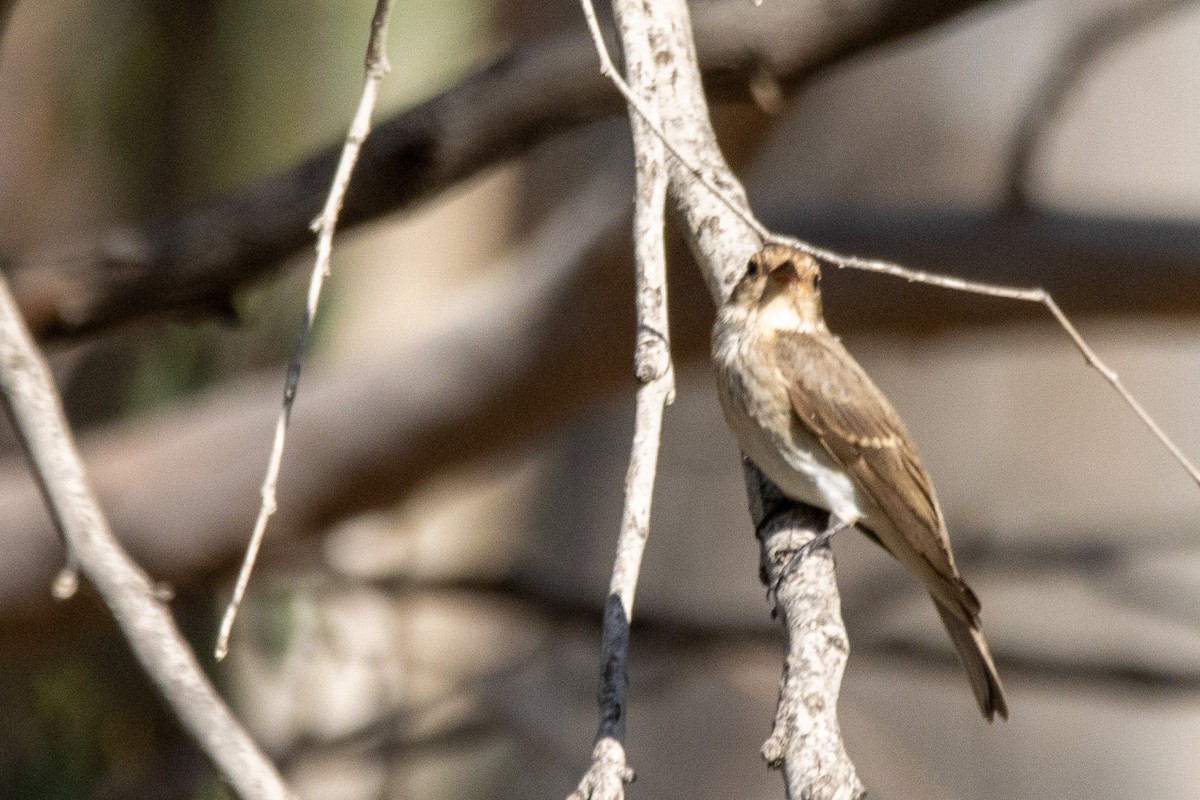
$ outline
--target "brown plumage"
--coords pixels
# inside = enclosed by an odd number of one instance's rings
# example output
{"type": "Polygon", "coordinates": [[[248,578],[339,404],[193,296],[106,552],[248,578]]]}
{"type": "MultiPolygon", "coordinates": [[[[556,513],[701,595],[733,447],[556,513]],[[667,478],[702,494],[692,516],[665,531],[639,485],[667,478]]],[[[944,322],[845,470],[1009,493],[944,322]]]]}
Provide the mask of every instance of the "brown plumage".
{"type": "Polygon", "coordinates": [[[812,258],[790,247],[771,244],[752,258],[747,271],[718,315],[713,344],[722,406],[745,454],[789,497],[831,511],[831,522],[860,526],[924,582],[963,663],[981,710],[987,719],[1008,714],[1003,689],[979,627],[979,601],[961,577],[953,558],[943,516],[930,478],[907,429],[888,400],[825,325],[820,304],[819,267],[812,258]]]}

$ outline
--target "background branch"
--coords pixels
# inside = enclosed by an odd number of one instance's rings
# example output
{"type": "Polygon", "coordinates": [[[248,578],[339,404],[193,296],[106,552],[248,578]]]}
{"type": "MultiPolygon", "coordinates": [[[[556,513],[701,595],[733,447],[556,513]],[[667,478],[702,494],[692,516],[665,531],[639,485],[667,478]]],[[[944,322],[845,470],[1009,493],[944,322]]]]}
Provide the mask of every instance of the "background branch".
{"type": "MultiPolygon", "coordinates": [[[[481,312],[398,351],[374,353],[368,360],[340,368],[319,364],[312,370],[291,446],[295,459],[281,487],[281,536],[316,531],[333,520],[391,502],[429,475],[519,446],[590,405],[627,388],[635,319],[627,300],[631,295],[629,224],[620,200],[626,184],[616,181],[592,192],[598,205],[579,215],[586,229],[550,219],[517,254],[525,279],[508,289],[478,287],[481,312]],[[430,353],[474,374],[428,369],[430,353]],[[378,436],[370,442],[353,433],[373,426],[378,436]]],[[[1195,225],[1081,218],[1046,214],[1007,220],[990,215],[889,215],[858,212],[808,216],[802,224],[780,214],[765,216],[780,228],[850,251],[871,249],[891,259],[948,271],[969,263],[972,278],[1021,282],[1039,281],[1077,315],[1191,314],[1200,294],[1180,289],[1197,284],[1200,241],[1195,225]],[[1127,277],[1130,262],[1144,267],[1135,282],[1127,277]],[[1094,281],[1073,281],[1085,264],[1094,281]]],[[[128,548],[155,573],[179,582],[229,561],[244,544],[244,521],[255,513],[254,484],[278,402],[277,375],[271,372],[238,380],[152,420],[121,424],[82,437],[81,445],[97,491],[128,548]],[[227,499],[219,505],[207,501],[209,489],[227,499]]],[[[851,271],[829,271],[826,313],[834,330],[927,334],[949,326],[983,326],[1045,314],[1040,308],[945,292],[851,271]]],[[[0,516],[9,521],[2,534],[6,558],[0,561],[0,609],[45,604],[45,588],[62,557],[24,463],[12,456],[0,461],[0,516]]],[[[672,343],[677,361],[707,357],[711,316],[709,294],[678,247],[668,260],[673,298],[672,343]]]]}
{"type": "MultiPolygon", "coordinates": [[[[233,291],[278,271],[282,259],[310,244],[309,224],[319,211],[340,153],[340,143],[283,173],[263,179],[176,217],[107,231],[93,241],[46,249],[21,259],[12,271],[13,287],[32,330],[39,338],[81,334],[153,314],[228,310],[233,291]]],[[[608,116],[621,109],[619,94],[596,70],[594,49],[582,30],[561,33],[522,48],[469,75],[438,96],[378,124],[363,149],[340,220],[343,229],[410,207],[490,167],[516,156],[559,133],[608,116]]],[[[815,71],[871,47],[929,27],[987,0],[945,0],[915,4],[901,0],[858,0],[836,4],[774,1],[747,13],[745,0],[711,0],[695,5],[697,53],[716,101],[745,101],[753,98],[752,86],[771,80],[786,90],[797,86],[815,71]]]]}
{"type": "MultiPolygon", "coordinates": [[[[398,351],[385,351],[340,367],[316,364],[308,378],[289,446],[294,461],[281,478],[278,529],[292,535],[319,530],[344,516],[391,502],[429,476],[522,443],[552,428],[628,381],[634,326],[629,279],[615,280],[617,262],[628,260],[627,183],[611,170],[568,199],[511,259],[522,280],[469,287],[460,296],[469,312],[398,351]]],[[[244,545],[245,524],[257,507],[253,486],[278,408],[278,377],[273,371],[239,380],[150,421],[123,424],[85,438],[85,449],[98,492],[112,510],[114,526],[138,557],[157,573],[177,581],[221,564],[244,545]],[[214,492],[225,502],[211,503],[214,492]]],[[[59,554],[23,465],[12,463],[0,471],[0,515],[10,521],[3,533],[7,557],[0,561],[0,606],[40,602],[59,554]]],[[[702,342],[703,332],[687,328],[688,341],[702,342]]]]}
{"type": "Polygon", "coordinates": [[[1033,95],[1018,121],[1006,173],[1007,181],[1004,193],[1004,207],[1011,211],[1028,210],[1037,157],[1066,103],[1097,62],[1113,49],[1170,14],[1195,3],[1195,0],[1140,0],[1108,8],[1074,34],[1033,95]]]}
{"type": "MultiPolygon", "coordinates": [[[[582,240],[571,239],[568,225],[543,257],[474,273],[472,264],[514,226],[526,234],[583,169],[552,171],[566,160],[591,162],[599,142],[618,138],[620,118],[553,144],[472,190],[463,211],[488,215],[482,242],[461,251],[450,217],[461,209],[413,222],[453,241],[445,270],[414,278],[437,295],[437,308],[401,297],[407,312],[385,346],[354,346],[370,327],[357,313],[359,299],[378,309],[377,281],[387,281],[383,239],[413,241],[408,227],[366,232],[363,271],[347,275],[348,326],[309,367],[291,458],[301,457],[280,488],[283,510],[270,543],[273,576],[263,586],[253,624],[240,628],[237,661],[227,671],[249,700],[246,719],[280,753],[290,741],[324,742],[426,694],[474,664],[458,664],[460,650],[418,635],[419,663],[411,661],[405,642],[432,606],[452,637],[483,622],[539,656],[516,680],[482,700],[512,710],[519,738],[485,744],[534,768],[505,769],[517,779],[497,790],[522,796],[560,790],[575,780],[593,729],[594,637],[580,631],[598,612],[604,525],[615,522],[619,481],[612,453],[628,447],[629,351],[635,345],[626,189],[576,218],[590,224],[582,240]],[[573,632],[546,628],[498,600],[524,587],[565,603],[573,632]],[[315,676],[365,664],[370,673],[348,704],[313,688],[315,676]],[[281,644],[267,624],[282,613],[298,623],[286,676],[258,656],[273,658],[281,644]],[[365,608],[383,612],[378,619],[397,626],[387,637],[388,663],[359,635],[365,608]],[[524,180],[527,204],[511,207],[495,183],[524,180]],[[476,574],[496,575],[495,594],[477,596],[476,574]],[[546,548],[570,512],[576,535],[546,548]],[[421,575],[450,585],[463,581],[462,592],[430,590],[421,575]],[[601,472],[607,492],[579,495],[601,472]],[[602,210],[609,225],[592,230],[592,214],[602,210]],[[381,585],[361,586],[355,576],[378,576],[381,585]],[[570,553],[566,562],[533,554],[570,553]],[[405,667],[403,687],[390,664],[405,667]]],[[[1026,583],[1025,564],[995,552],[1022,552],[1022,541],[1100,542],[1116,559],[1104,573],[1069,577],[1086,627],[1093,593],[1139,608],[1149,623],[1166,607],[1186,623],[1195,572],[1185,553],[1188,498],[1116,418],[1101,442],[1088,433],[1107,424],[1107,397],[1097,398],[1077,359],[1042,323],[926,336],[947,326],[1032,318],[1041,309],[969,298],[856,273],[828,274],[829,319],[837,332],[886,331],[884,336],[849,342],[930,444],[931,465],[942,472],[965,569],[973,573],[987,559],[981,586],[996,621],[999,653],[1035,710],[1021,725],[1038,727],[1036,708],[1069,706],[1090,720],[1114,711],[1114,731],[1131,703],[1098,685],[1130,664],[1174,665],[1187,674],[1187,632],[1172,638],[1152,624],[1143,649],[1141,636],[1057,637],[1057,628],[1039,641],[1027,623],[1030,606],[1062,607],[1055,573],[1026,583]],[[1097,487],[1081,465],[1124,454],[1130,487],[1097,487]],[[1022,451],[1023,407],[1042,408],[1035,437],[1056,445],[1022,451]],[[977,448],[959,448],[961,432],[985,415],[994,435],[977,448]],[[1067,697],[1058,691],[1080,668],[1098,668],[1088,687],[1067,697]],[[1010,481],[1034,485],[1021,509],[996,490],[1010,481]],[[1144,527],[1143,547],[1124,547],[1117,531],[1144,527]]],[[[1044,212],[1006,218],[1002,214],[893,213],[908,204],[982,197],[1005,152],[988,153],[977,115],[959,116],[956,98],[968,101],[1001,70],[1011,48],[998,48],[992,62],[962,71],[963,40],[1023,40],[1017,49],[1042,63],[1059,41],[1029,34],[1029,26],[1053,23],[1059,31],[1086,21],[1062,11],[1007,3],[1002,14],[972,14],[969,21],[853,64],[816,86],[777,126],[745,106],[717,116],[723,144],[764,135],[797,159],[760,162],[773,178],[751,195],[762,213],[762,198],[779,200],[773,225],[849,252],[866,252],[971,279],[1043,283],[1071,308],[1125,319],[1090,320],[1134,385],[1145,385],[1154,405],[1185,411],[1178,378],[1190,374],[1189,326],[1143,313],[1187,314],[1195,283],[1195,225],[1089,219],[1044,212]],[[874,126],[882,96],[898,114],[893,124],[874,126]],[[883,163],[913,136],[915,161],[883,163]],[[868,208],[823,207],[831,198],[868,203],[868,208]],[[798,194],[813,198],[808,209],[784,206],[798,194]],[[804,189],[807,174],[830,191],[804,189]]],[[[738,497],[730,495],[728,438],[720,436],[705,365],[711,295],[688,262],[676,257],[671,338],[682,376],[680,415],[671,414],[656,505],[656,541],[638,599],[639,626],[632,632],[636,672],[629,745],[650,794],[663,794],[656,783],[729,795],[729,785],[769,790],[777,778],[750,758],[731,770],[721,755],[736,741],[762,741],[759,730],[774,706],[780,639],[763,613],[761,595],[734,574],[747,569],[738,497]],[[690,653],[674,625],[682,618],[710,650],[690,653]]],[[[143,415],[84,437],[84,453],[117,536],[152,576],[185,583],[173,608],[181,622],[209,611],[213,587],[230,578],[245,519],[254,515],[257,468],[278,406],[277,376],[227,378],[154,419],[143,415]]],[[[1035,749],[1019,731],[988,731],[1014,747],[972,748],[977,720],[959,719],[961,677],[937,631],[929,631],[907,576],[857,537],[837,545],[855,656],[840,718],[865,778],[923,798],[973,792],[977,763],[984,771],[1058,757],[1035,749]],[[952,744],[917,754],[909,745],[931,735],[929,718],[952,744]],[[917,654],[899,668],[890,647],[917,654]],[[937,710],[923,716],[909,714],[912,703],[937,710]]],[[[9,662],[31,663],[30,649],[86,660],[99,638],[112,654],[108,614],[89,590],[83,604],[51,605],[45,586],[62,556],[29,477],[11,449],[0,456],[0,596],[26,599],[33,613],[20,613],[10,604],[0,608],[14,644],[9,662]]],[[[215,336],[225,362],[229,332],[167,326],[68,348],[57,368],[81,355],[67,403],[93,398],[96,370],[110,371],[109,354],[137,360],[134,391],[145,391],[143,372],[175,340],[215,336]]],[[[790,87],[754,64],[733,63],[736,96],[753,96],[765,108],[790,87]]],[[[397,790],[431,753],[404,753],[412,738],[387,739],[385,793],[397,790]]],[[[162,715],[151,691],[154,719],[173,735],[190,779],[203,779],[203,758],[162,715]]],[[[472,763],[478,741],[436,755],[453,781],[472,763]]],[[[1120,120],[1121,109],[1094,92],[1069,116],[1120,120]]],[[[1179,685],[1139,689],[1139,721],[1163,708],[1155,692],[1185,701],[1179,685]]],[[[313,749],[287,772],[301,784],[332,762],[313,749]]],[[[222,308],[232,290],[219,287],[209,299],[173,307],[203,316],[222,308]]],[[[776,752],[796,727],[784,703],[776,711],[776,752]]],[[[970,107],[990,119],[989,132],[1012,110],[1001,103],[970,107]]],[[[45,297],[68,295],[45,260],[45,297]]],[[[1110,139],[1104,134],[1136,129],[1083,126],[1102,135],[1086,138],[1101,153],[1110,139]]],[[[1161,142],[1171,127],[1168,107],[1148,130],[1161,142]]],[[[538,18],[550,8],[527,0],[506,3],[538,18]]],[[[1189,195],[1154,188],[1154,202],[1185,202],[1189,195]]],[[[1156,51],[1138,48],[1136,69],[1155,64],[1156,51]]],[[[357,745],[336,755],[341,763],[363,763],[357,745]]],[[[858,14],[855,1],[810,4],[858,14]]],[[[523,36],[528,27],[502,19],[505,34],[523,36]]],[[[1126,753],[1130,784],[1144,760],[1126,753]]],[[[14,749],[33,738],[12,724],[14,749]]],[[[1180,37],[1154,35],[1179,56],[1180,37]]],[[[756,13],[745,0],[731,12],[744,19],[756,13]]],[[[1107,197],[1118,206],[1122,191],[1110,178],[1107,197]]],[[[806,673],[785,662],[785,684],[806,673]]],[[[24,227],[13,240],[29,242],[38,227],[24,227]]],[[[173,373],[195,364],[170,357],[173,373]]],[[[141,676],[121,657],[122,676],[141,676]]]]}

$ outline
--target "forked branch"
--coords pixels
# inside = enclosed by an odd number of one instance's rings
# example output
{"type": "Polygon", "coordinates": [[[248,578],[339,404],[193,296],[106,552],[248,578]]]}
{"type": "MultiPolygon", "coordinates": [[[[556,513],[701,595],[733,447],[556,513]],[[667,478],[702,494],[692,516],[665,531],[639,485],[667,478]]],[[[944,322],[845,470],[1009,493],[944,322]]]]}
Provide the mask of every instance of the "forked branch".
{"type": "MultiPolygon", "coordinates": [[[[653,69],[671,88],[654,107],[621,80],[605,47],[588,0],[582,0],[604,70],[628,101],[635,131],[641,131],[637,152],[640,171],[647,138],[653,134],[671,154],[669,192],[715,302],[723,302],[750,255],[762,246],[768,232],[750,213],[742,189],[716,145],[701,84],[686,1],[670,0],[649,4],[613,2],[631,78],[643,78],[638,69],[653,69]],[[652,32],[653,59],[645,65],[629,55],[628,20],[647,20],[652,32]]],[[[782,616],[793,649],[828,653],[828,668],[808,673],[796,668],[787,672],[795,678],[782,684],[776,729],[763,752],[772,766],[784,769],[789,796],[827,799],[859,797],[862,790],[841,741],[836,721],[837,697],[846,648],[838,594],[831,561],[822,560],[823,567],[795,570],[778,577],[779,597],[797,601],[782,616]],[[791,712],[806,700],[800,694],[815,687],[820,689],[821,730],[830,735],[814,738],[785,723],[796,718],[791,712]],[[829,649],[830,641],[842,641],[843,647],[829,649]],[[823,767],[837,763],[835,772],[823,767]]],[[[615,705],[604,692],[614,671],[624,680],[624,658],[613,661],[607,651],[602,666],[602,731],[593,753],[592,764],[572,798],[623,798],[623,783],[630,777],[621,740],[604,735],[607,711],[615,709],[617,723],[624,725],[623,684],[615,705]]],[[[772,521],[773,535],[762,537],[764,561],[771,561],[767,553],[784,543],[809,540],[815,534],[804,513],[816,511],[788,503],[772,521]]],[[[627,633],[628,618],[614,592],[605,608],[606,643],[609,630],[627,633]]],[[[752,507],[765,508],[762,482],[746,477],[752,507]]],[[[642,426],[643,394],[639,392],[639,434],[658,430],[642,426]]]]}
{"type": "MultiPolygon", "coordinates": [[[[590,0],[583,0],[605,74],[614,82],[644,127],[660,139],[673,158],[670,191],[716,303],[725,300],[751,252],[768,241],[787,243],[835,265],[883,273],[946,288],[1042,304],[1050,311],[1088,361],[1114,388],[1199,485],[1200,473],[1083,339],[1050,296],[1042,290],[994,286],[909,269],[889,262],[844,256],[794,239],[770,234],[748,208],[741,188],[720,156],[707,119],[707,108],[700,87],[686,4],[679,0],[667,0],[645,8],[656,19],[656,64],[672,74],[672,102],[661,106],[662,120],[617,74],[590,11],[590,0]]],[[[790,798],[858,798],[864,793],[841,742],[835,711],[846,647],[831,560],[813,558],[800,582],[800,569],[784,575],[778,589],[781,616],[790,641],[774,731],[763,750],[770,764],[783,768],[790,798]],[[824,619],[825,625],[807,625],[805,620],[824,619]],[[809,658],[813,652],[829,657],[809,658]],[[827,716],[811,714],[822,709],[827,716]]],[[[775,550],[811,539],[811,524],[804,519],[804,509],[775,515],[764,529],[766,500],[774,488],[753,469],[746,476],[755,522],[760,525],[765,575],[770,572],[775,550]]],[[[617,757],[597,746],[593,770],[607,758],[610,778],[625,769],[623,748],[617,757]]],[[[615,792],[622,791],[620,779],[606,784],[615,792]]],[[[620,25],[621,5],[615,2],[620,25]]]]}
{"type": "MultiPolygon", "coordinates": [[[[645,119],[648,128],[657,135],[682,168],[705,190],[709,192],[764,242],[785,243],[835,266],[885,274],[905,280],[992,297],[1038,303],[1046,307],[1090,365],[1107,381],[1191,478],[1200,486],[1200,471],[1158,424],[1144,407],[1120,380],[1118,374],[1101,360],[1049,294],[1041,288],[1013,287],[979,282],[908,268],[893,262],[847,255],[813,245],[793,237],[770,233],[749,210],[739,186],[736,193],[709,176],[711,169],[706,170],[674,144],[661,125],[646,115],[647,111],[615,72],[609,71],[609,75],[623,95],[629,99],[631,109],[645,119]]],[[[1166,10],[1173,10],[1183,0],[1160,0],[1145,4],[1154,10],[1142,12],[1154,18],[1166,10]]],[[[737,262],[733,272],[726,271],[724,286],[729,289],[742,262],[737,262]]],[[[603,47],[603,39],[597,39],[599,47],[603,47]]]]}

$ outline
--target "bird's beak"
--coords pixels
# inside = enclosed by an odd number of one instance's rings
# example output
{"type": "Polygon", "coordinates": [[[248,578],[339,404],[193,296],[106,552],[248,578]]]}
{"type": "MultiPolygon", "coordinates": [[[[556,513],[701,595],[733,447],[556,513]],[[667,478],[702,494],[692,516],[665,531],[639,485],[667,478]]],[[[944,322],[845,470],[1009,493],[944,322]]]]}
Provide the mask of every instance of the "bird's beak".
{"type": "Polygon", "coordinates": [[[795,282],[799,280],[799,276],[795,265],[793,261],[789,260],[774,269],[769,273],[769,277],[774,281],[782,285],[787,285],[795,282]]]}

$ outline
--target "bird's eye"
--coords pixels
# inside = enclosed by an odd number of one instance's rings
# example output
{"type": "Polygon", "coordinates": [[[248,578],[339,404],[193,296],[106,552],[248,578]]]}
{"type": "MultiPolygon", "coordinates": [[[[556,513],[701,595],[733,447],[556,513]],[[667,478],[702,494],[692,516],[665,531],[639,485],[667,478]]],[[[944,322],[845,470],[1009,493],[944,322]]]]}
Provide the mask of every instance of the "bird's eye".
{"type": "Polygon", "coordinates": [[[821,275],[819,272],[814,275],[813,280],[813,285],[814,289],[820,289],[821,283],[821,275]]]}
{"type": "Polygon", "coordinates": [[[755,259],[751,259],[748,264],[747,268],[746,275],[751,277],[757,275],[759,270],[757,261],[755,259]]]}

